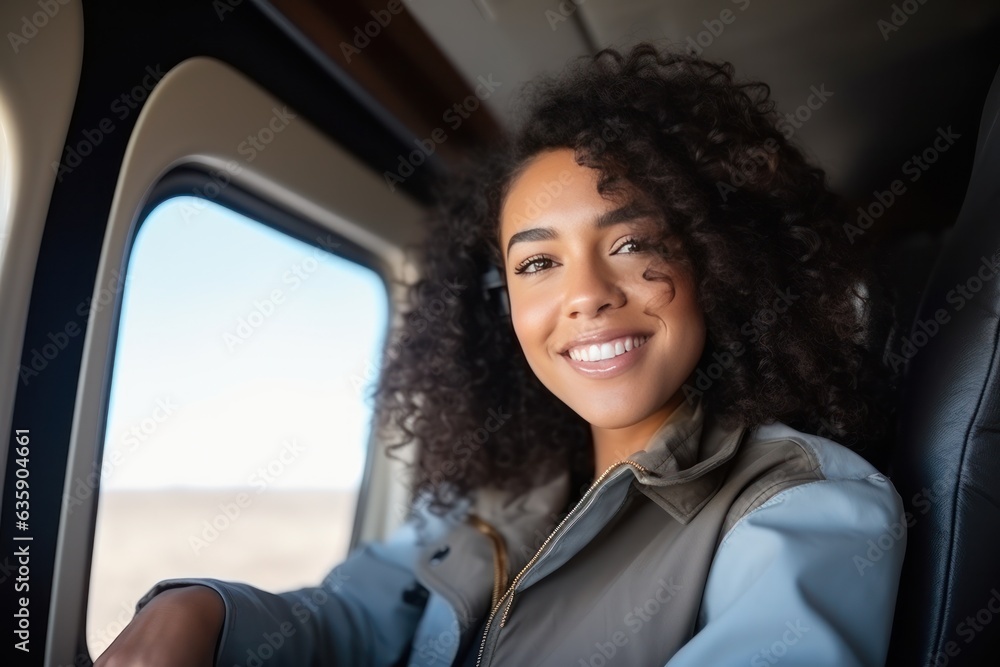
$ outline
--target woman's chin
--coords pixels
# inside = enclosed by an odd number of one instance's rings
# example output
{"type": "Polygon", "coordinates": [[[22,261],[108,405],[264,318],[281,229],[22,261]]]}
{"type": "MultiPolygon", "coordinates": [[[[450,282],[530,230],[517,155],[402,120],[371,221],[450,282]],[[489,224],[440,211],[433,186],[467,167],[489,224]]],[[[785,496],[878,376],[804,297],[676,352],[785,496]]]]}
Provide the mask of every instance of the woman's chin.
{"type": "Polygon", "coordinates": [[[591,427],[604,430],[616,430],[631,427],[642,421],[649,414],[637,409],[635,405],[625,406],[617,409],[613,406],[603,405],[597,406],[589,405],[580,409],[573,408],[591,427]]]}

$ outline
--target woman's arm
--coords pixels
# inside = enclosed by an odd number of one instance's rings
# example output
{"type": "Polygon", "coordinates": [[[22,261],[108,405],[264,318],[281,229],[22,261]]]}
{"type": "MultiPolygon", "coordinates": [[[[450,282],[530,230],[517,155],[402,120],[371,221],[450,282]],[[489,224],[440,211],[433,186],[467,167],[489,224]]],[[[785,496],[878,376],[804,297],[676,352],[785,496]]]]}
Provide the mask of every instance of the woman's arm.
{"type": "Polygon", "coordinates": [[[246,584],[209,579],[176,579],[160,582],[139,601],[136,617],[96,663],[95,667],[154,665],[186,667],[197,665],[265,664],[269,667],[299,667],[312,664],[344,664],[393,665],[407,653],[427,597],[419,595],[413,566],[420,549],[417,540],[417,521],[411,520],[398,529],[388,541],[364,545],[350,554],[345,561],[333,569],[319,586],[274,595],[246,584]]]}
{"type": "Polygon", "coordinates": [[[189,586],[165,591],[145,606],[105,652],[94,663],[95,667],[146,667],[154,665],[188,665],[192,667],[209,667],[213,665],[217,641],[223,626],[225,612],[223,602],[218,594],[203,586],[189,586]]]}
{"type": "Polygon", "coordinates": [[[705,589],[697,634],[667,663],[668,667],[720,666],[783,667],[804,666],[871,667],[884,665],[906,540],[906,520],[901,500],[889,481],[878,473],[863,478],[815,481],[783,491],[740,520],[722,542],[714,560],[705,589]]]}

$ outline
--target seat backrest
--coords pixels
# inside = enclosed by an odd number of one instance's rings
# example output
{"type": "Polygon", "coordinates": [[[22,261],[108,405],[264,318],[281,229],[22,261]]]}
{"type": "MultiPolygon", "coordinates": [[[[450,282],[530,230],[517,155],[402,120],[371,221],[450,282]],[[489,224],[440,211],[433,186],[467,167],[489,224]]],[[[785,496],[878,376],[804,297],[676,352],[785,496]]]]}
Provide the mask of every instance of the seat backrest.
{"type": "MultiPolygon", "coordinates": [[[[908,360],[901,391],[897,437],[889,471],[907,510],[902,518],[909,526],[906,553],[896,609],[888,665],[902,667],[1000,665],[1000,71],[989,90],[981,123],[972,174],[961,212],[938,257],[909,333],[895,343],[892,352],[908,360]]],[[[889,538],[873,548],[892,548],[889,538]]]]}

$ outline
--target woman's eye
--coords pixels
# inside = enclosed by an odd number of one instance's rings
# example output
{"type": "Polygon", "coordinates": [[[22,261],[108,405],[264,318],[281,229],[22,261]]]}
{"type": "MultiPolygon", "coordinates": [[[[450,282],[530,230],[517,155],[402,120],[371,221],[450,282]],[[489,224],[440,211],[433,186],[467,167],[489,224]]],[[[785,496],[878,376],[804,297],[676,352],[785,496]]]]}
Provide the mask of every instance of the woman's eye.
{"type": "Polygon", "coordinates": [[[643,239],[638,237],[633,237],[626,240],[617,248],[613,254],[618,254],[624,250],[627,255],[645,250],[645,243],[643,239]]]}
{"type": "Polygon", "coordinates": [[[547,258],[539,256],[535,256],[527,259],[520,263],[514,270],[514,274],[531,273],[536,273],[549,267],[552,261],[547,258]]]}

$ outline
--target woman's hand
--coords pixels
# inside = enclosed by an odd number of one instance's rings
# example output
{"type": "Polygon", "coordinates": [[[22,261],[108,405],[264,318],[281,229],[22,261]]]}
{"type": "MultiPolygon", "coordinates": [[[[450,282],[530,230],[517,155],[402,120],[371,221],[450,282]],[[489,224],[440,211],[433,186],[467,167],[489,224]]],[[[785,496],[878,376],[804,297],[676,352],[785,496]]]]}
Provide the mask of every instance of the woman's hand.
{"type": "Polygon", "coordinates": [[[156,595],[134,618],[102,655],[94,662],[94,667],[213,667],[216,645],[225,620],[225,607],[221,596],[209,587],[197,585],[168,589],[156,595]]]}

